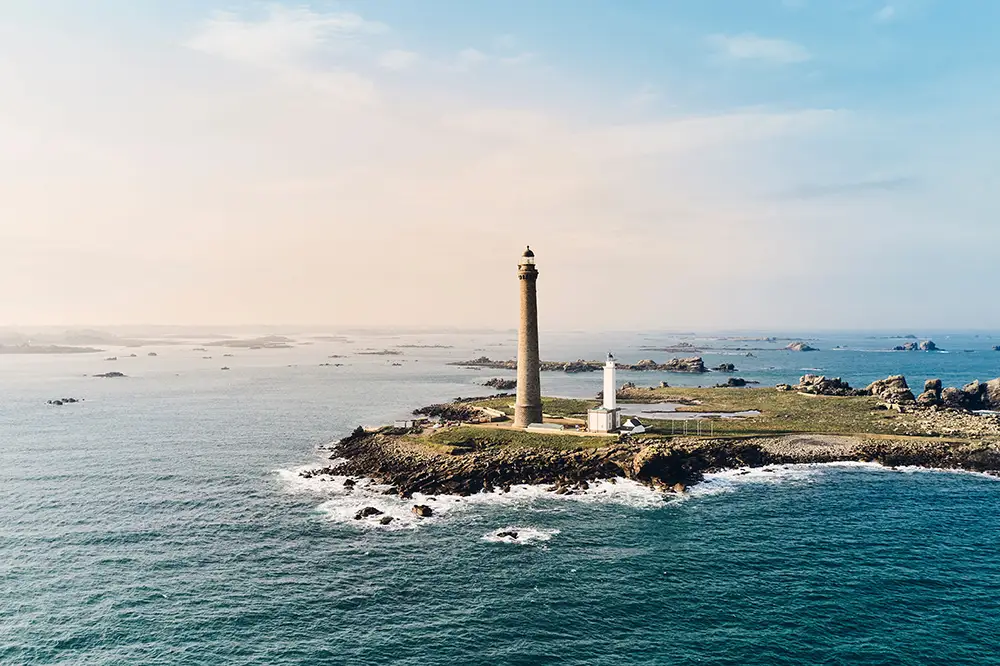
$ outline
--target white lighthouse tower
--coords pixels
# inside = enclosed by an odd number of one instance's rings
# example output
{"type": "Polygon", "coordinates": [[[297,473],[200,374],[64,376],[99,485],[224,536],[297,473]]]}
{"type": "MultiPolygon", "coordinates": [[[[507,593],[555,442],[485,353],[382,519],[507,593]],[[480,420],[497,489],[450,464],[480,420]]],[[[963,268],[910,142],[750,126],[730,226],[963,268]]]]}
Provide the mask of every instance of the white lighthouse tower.
{"type": "Polygon", "coordinates": [[[609,352],[604,368],[603,385],[603,402],[602,407],[588,410],[588,430],[595,432],[612,432],[618,430],[620,426],[620,412],[616,405],[616,388],[615,375],[616,365],[613,354],[609,352]]]}

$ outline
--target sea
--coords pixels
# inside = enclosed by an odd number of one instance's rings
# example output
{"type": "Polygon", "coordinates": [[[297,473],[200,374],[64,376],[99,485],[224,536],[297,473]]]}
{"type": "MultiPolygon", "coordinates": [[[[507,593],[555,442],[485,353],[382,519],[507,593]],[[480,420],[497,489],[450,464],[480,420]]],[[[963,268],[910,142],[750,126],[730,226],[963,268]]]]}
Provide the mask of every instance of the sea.
{"type": "MultiPolygon", "coordinates": [[[[481,382],[510,372],[468,369],[447,363],[480,356],[514,358],[515,332],[351,331],[328,337],[292,330],[290,348],[246,349],[206,346],[212,338],[166,339],[91,354],[0,355],[0,664],[120,665],[313,664],[471,665],[514,664],[1000,664],[1000,480],[977,474],[858,465],[786,466],[715,473],[685,496],[665,496],[625,480],[603,481],[580,495],[557,496],[527,485],[503,494],[418,499],[434,507],[432,518],[417,519],[406,503],[362,482],[350,491],[340,482],[301,478],[297,472],[328,461],[326,446],[359,426],[388,423],[425,404],[491,393],[481,382]],[[357,509],[371,505],[396,518],[387,526],[353,519],[357,509]],[[47,401],[66,397],[83,401],[57,406],[47,401]],[[112,370],[126,377],[94,378],[112,370]]],[[[602,359],[609,350],[624,362],[684,355],[653,350],[683,342],[702,348],[706,364],[735,363],[739,377],[771,385],[811,373],[840,377],[856,385],[901,372],[917,390],[932,376],[952,386],[1000,376],[1000,334],[923,332],[941,352],[891,352],[907,339],[879,333],[765,333],[776,341],[750,340],[739,334],[542,332],[544,360],[602,359]],[[784,351],[790,339],[802,339],[821,351],[784,351]]],[[[589,397],[601,390],[601,374],[542,373],[546,395],[589,397]]],[[[709,386],[730,376],[622,372],[619,382],[709,386]]]]}

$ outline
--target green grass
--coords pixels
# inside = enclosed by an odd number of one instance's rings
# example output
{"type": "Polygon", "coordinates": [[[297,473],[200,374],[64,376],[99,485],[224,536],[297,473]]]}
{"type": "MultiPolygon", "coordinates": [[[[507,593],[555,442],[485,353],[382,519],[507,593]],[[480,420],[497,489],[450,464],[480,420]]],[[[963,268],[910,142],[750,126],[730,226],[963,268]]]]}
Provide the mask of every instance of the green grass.
{"type": "MultiPolygon", "coordinates": [[[[543,406],[543,413],[558,417],[576,417],[585,418],[588,409],[598,405],[598,401],[561,398],[553,398],[546,397],[542,398],[543,406]]],[[[474,405],[500,410],[509,416],[513,416],[513,410],[511,406],[515,401],[514,395],[509,397],[488,399],[474,402],[474,405]]]]}
{"type": "Polygon", "coordinates": [[[512,430],[471,426],[460,426],[436,431],[424,439],[430,444],[450,450],[454,447],[491,448],[525,448],[571,450],[607,446],[613,442],[613,438],[587,436],[553,433],[534,433],[518,430],[512,430]]]}
{"type": "MultiPolygon", "coordinates": [[[[713,412],[761,411],[761,415],[739,419],[714,419],[714,435],[719,436],[745,436],[805,433],[825,434],[898,434],[905,431],[906,417],[894,412],[874,411],[878,399],[869,396],[853,397],[806,396],[793,392],[783,392],[770,388],[731,389],[727,388],[666,388],[652,390],[640,389],[628,396],[642,402],[668,402],[682,400],[697,400],[699,404],[679,407],[678,411],[713,412]],[[893,428],[904,425],[898,432],[893,428]]],[[[668,420],[648,420],[653,432],[671,434],[671,425],[668,420]]],[[[628,403],[620,403],[623,413],[628,414],[628,403]]],[[[675,433],[682,425],[674,424],[675,433]]],[[[707,424],[702,424],[703,435],[707,424]]]]}

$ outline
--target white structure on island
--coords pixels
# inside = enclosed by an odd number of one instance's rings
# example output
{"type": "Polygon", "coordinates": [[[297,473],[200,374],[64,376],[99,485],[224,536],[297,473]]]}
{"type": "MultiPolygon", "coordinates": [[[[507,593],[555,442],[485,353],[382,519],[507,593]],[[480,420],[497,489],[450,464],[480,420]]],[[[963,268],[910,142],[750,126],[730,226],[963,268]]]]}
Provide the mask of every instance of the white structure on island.
{"type": "Polygon", "coordinates": [[[588,410],[588,430],[594,432],[614,432],[620,428],[620,411],[616,405],[615,359],[609,351],[604,369],[603,403],[601,407],[588,410]]]}

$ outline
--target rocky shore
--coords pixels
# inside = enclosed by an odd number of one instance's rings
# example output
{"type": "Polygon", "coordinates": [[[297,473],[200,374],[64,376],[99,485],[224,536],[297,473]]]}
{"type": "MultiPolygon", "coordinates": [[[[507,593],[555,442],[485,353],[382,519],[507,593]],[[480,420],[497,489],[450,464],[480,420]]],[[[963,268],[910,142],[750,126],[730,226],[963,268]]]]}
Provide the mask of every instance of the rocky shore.
{"type": "MultiPolygon", "coordinates": [[[[301,472],[305,478],[325,475],[370,478],[389,487],[386,493],[409,498],[415,493],[465,495],[482,492],[505,491],[515,484],[545,484],[552,493],[565,494],[584,490],[593,480],[625,477],[664,490],[680,492],[702,480],[706,473],[727,469],[778,464],[843,462],[848,461],[875,462],[889,467],[904,466],[966,470],[1000,475],[1000,448],[995,441],[948,441],[940,439],[902,439],[805,434],[770,437],[713,439],[681,438],[624,438],[609,441],[606,447],[567,450],[526,447],[493,446],[481,438],[471,438],[466,446],[430,447],[420,441],[415,432],[390,428],[369,431],[359,428],[333,446],[330,466],[301,472]]],[[[969,424],[959,424],[957,429],[967,436],[969,424]]]]}
{"type": "MultiPolygon", "coordinates": [[[[700,356],[687,358],[673,358],[664,363],[658,363],[650,359],[641,360],[634,364],[616,363],[616,369],[628,371],[659,371],[693,373],[702,373],[709,372],[700,356]]],[[[580,359],[575,361],[541,361],[540,366],[540,371],[560,371],[569,373],[592,372],[604,369],[604,362],[598,361],[589,361],[580,359]]],[[[472,360],[453,362],[448,364],[471,368],[480,368],[516,370],[517,364],[515,360],[494,360],[484,356],[472,360]]],[[[736,368],[719,370],[726,372],[732,372],[736,368]]],[[[731,368],[731,363],[724,367],[731,368]]]]}

